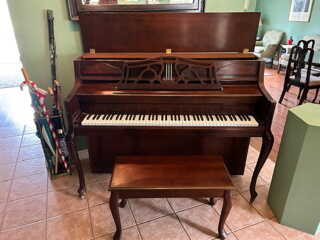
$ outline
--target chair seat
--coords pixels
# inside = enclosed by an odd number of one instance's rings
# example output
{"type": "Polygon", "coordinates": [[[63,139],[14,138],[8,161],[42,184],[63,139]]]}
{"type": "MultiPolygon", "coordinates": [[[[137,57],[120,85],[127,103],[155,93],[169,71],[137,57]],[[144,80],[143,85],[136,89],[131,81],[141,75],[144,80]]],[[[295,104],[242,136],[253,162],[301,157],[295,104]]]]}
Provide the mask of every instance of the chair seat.
{"type": "MultiPolygon", "coordinates": [[[[309,86],[313,86],[312,87],[316,86],[320,86],[320,77],[311,75],[310,77],[309,86]]],[[[300,81],[295,80],[294,77],[290,77],[291,80],[294,84],[295,82],[299,84],[300,83],[305,84],[306,82],[306,71],[304,70],[302,70],[301,78],[300,81]]]]}
{"type": "Polygon", "coordinates": [[[224,164],[223,158],[219,156],[124,156],[122,157],[118,157],[115,164],[110,187],[111,190],[117,190],[134,189],[138,190],[171,189],[206,189],[210,190],[227,189],[234,189],[234,188],[224,164]]]}

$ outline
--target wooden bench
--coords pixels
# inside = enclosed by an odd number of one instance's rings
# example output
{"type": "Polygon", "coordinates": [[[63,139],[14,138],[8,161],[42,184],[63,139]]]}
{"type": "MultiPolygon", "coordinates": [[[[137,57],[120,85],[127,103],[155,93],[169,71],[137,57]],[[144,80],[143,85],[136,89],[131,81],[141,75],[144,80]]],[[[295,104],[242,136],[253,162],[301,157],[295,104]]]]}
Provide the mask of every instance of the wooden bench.
{"type": "Polygon", "coordinates": [[[126,199],[135,198],[206,198],[210,198],[210,205],[214,204],[214,197],[223,197],[224,201],[218,228],[219,238],[225,239],[225,234],[223,229],[225,221],[231,209],[231,200],[230,191],[234,188],[224,164],[223,158],[219,156],[125,156],[117,158],[114,169],[110,186],[111,195],[110,200],[110,207],[116,226],[116,232],[114,236],[114,240],[119,240],[121,236],[121,225],[118,206],[121,198],[120,208],[126,206],[126,199]]]}

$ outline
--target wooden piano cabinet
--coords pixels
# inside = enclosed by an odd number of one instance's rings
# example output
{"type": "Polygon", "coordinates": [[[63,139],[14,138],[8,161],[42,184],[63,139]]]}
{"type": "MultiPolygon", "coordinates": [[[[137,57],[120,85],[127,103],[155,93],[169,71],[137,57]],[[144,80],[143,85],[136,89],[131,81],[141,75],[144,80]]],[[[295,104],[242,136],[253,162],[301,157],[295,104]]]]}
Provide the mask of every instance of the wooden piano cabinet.
{"type": "MultiPolygon", "coordinates": [[[[116,157],[123,155],[195,155],[206,156],[221,155],[225,159],[225,163],[231,174],[240,176],[244,172],[250,137],[261,137],[263,142],[258,160],[250,183],[251,203],[257,196],[255,189],[258,176],[268,156],[273,144],[273,136],[271,132],[271,125],[275,107],[275,102],[263,87],[264,69],[264,62],[249,52],[253,52],[260,13],[169,13],[81,12],[80,17],[80,25],[85,54],[74,61],[76,82],[74,87],[66,101],[66,108],[68,115],[70,145],[75,163],[78,167],[80,184],[79,193],[82,198],[86,194],[85,181],[73,136],[88,136],[91,169],[95,172],[111,172],[116,157]],[[196,62],[213,63],[215,80],[223,86],[218,90],[213,88],[193,89],[192,82],[182,90],[178,88],[164,90],[155,85],[160,82],[152,82],[154,87],[129,89],[119,87],[124,84],[124,74],[129,62],[162,58],[184,58],[200,68],[196,62]],[[85,114],[104,114],[113,112],[147,114],[200,114],[204,113],[215,114],[248,114],[254,116],[259,124],[255,127],[214,127],[210,128],[184,127],[171,128],[152,127],[144,128],[138,127],[128,128],[121,126],[85,126],[81,124],[85,114]],[[169,57],[165,49],[171,49],[169,57]]],[[[170,82],[178,78],[177,70],[166,70],[164,76],[171,75],[170,82]]],[[[168,69],[177,69],[177,62],[173,66],[168,69]]]]}
{"type": "Polygon", "coordinates": [[[115,157],[123,155],[188,155],[222,155],[225,160],[225,163],[231,175],[243,175],[246,161],[250,138],[224,138],[212,136],[204,134],[196,134],[198,133],[184,135],[180,134],[173,135],[169,133],[153,134],[141,133],[137,132],[130,134],[120,133],[110,134],[103,136],[99,136],[89,137],[89,153],[91,170],[96,173],[111,173],[114,165],[115,157]]]}

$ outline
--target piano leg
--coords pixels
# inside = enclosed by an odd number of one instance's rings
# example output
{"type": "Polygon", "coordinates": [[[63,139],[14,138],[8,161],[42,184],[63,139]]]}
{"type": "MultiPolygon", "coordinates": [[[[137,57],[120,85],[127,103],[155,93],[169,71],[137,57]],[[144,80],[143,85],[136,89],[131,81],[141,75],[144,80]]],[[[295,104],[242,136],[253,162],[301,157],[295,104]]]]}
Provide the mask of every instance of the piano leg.
{"type": "Polygon", "coordinates": [[[80,185],[78,190],[79,196],[82,199],[84,199],[86,194],[85,180],[82,166],[79,157],[75,141],[74,134],[72,133],[73,134],[68,134],[67,139],[68,148],[72,151],[71,152],[72,156],[78,172],[79,178],[79,183],[80,185]]]}
{"type": "Polygon", "coordinates": [[[251,196],[250,203],[253,203],[257,196],[258,195],[255,188],[256,188],[256,185],[257,179],[262,168],[265,163],[272,148],[274,141],[274,137],[271,131],[269,130],[267,130],[263,139],[263,140],[261,149],[259,157],[256,165],[254,171],[251,181],[250,188],[250,192],[251,196]]]}

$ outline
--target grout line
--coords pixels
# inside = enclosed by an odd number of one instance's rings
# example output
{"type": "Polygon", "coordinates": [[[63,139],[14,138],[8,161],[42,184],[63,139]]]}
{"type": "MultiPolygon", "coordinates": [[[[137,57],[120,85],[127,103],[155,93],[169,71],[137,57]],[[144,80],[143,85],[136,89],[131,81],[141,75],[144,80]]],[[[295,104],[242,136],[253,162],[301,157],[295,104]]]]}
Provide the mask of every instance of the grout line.
{"type": "MultiPolygon", "coordinates": [[[[8,202],[12,188],[13,184],[13,177],[12,179],[11,177],[10,182],[9,190],[7,198],[5,202],[5,206],[3,210],[3,214],[4,213],[1,220],[0,221],[0,231],[2,231],[4,223],[5,218],[7,213],[8,203],[8,202]]],[[[12,178],[15,174],[16,168],[18,161],[18,160],[20,153],[22,141],[23,136],[20,140],[19,149],[17,154],[14,168],[12,178]]],[[[25,126],[24,124],[24,128],[25,130],[25,126]]],[[[24,130],[23,131],[24,133],[24,130]]]]}
{"type": "MultiPolygon", "coordinates": [[[[93,227],[93,222],[92,224],[93,219],[91,213],[91,212],[88,196],[88,191],[86,190],[85,200],[87,203],[89,217],[90,223],[91,235],[92,233],[92,239],[95,239],[95,235],[93,227]]],[[[80,200],[82,199],[79,200],[84,201],[84,199],[80,200]]],[[[77,196],[78,198],[80,197],[78,196],[77,196]]],[[[87,185],[86,187],[88,187],[87,185]]]]}
{"type": "MultiPolygon", "coordinates": [[[[283,240],[291,240],[289,239],[288,239],[284,236],[286,235],[284,235],[271,224],[267,221],[265,222],[271,226],[271,228],[272,228],[277,232],[283,237],[283,240]]],[[[271,220],[270,218],[269,220],[271,220]]]]}
{"type": "Polygon", "coordinates": [[[138,234],[140,239],[143,240],[143,238],[140,230],[139,225],[137,222],[136,218],[133,212],[129,199],[127,199],[127,203],[129,207],[129,209],[133,217],[135,223],[136,229],[137,227],[138,234]]]}
{"type": "Polygon", "coordinates": [[[177,219],[180,224],[180,225],[186,234],[189,239],[190,240],[191,240],[191,237],[182,223],[181,220],[175,211],[170,202],[166,197],[166,200],[171,208],[172,208],[173,212],[177,219]]]}

